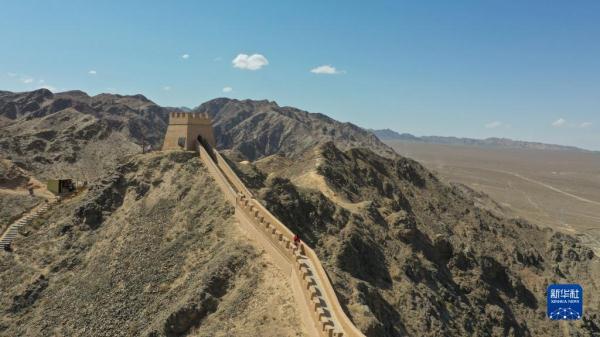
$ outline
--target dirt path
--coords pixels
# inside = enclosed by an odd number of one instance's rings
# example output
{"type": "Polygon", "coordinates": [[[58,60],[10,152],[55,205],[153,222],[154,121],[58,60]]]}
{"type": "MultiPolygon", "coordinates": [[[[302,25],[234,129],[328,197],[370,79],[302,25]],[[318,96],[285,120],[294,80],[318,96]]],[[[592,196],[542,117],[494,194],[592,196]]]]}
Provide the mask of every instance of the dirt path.
{"type": "MultiPolygon", "coordinates": [[[[46,199],[50,199],[54,198],[54,195],[49,191],[48,191],[46,187],[40,183],[41,184],[35,184],[36,188],[34,188],[34,195],[37,196],[42,197],[46,199]]],[[[20,188],[14,189],[4,188],[0,188],[0,193],[4,194],[15,195],[21,195],[25,196],[29,195],[29,191],[26,189],[20,188]]]]}
{"type": "Polygon", "coordinates": [[[337,195],[329,186],[326,182],[325,179],[314,170],[312,170],[292,180],[292,182],[297,185],[308,188],[316,189],[323,193],[327,197],[336,203],[349,211],[353,213],[357,213],[361,208],[368,204],[368,201],[366,201],[355,203],[345,200],[340,196],[337,195]]]}
{"type": "MultiPolygon", "coordinates": [[[[28,196],[29,194],[28,190],[24,189],[12,189],[0,188],[0,194],[15,195],[28,196]]],[[[34,195],[42,197],[48,199],[51,197],[51,193],[46,191],[46,192],[42,191],[34,190],[34,195]]]]}
{"type": "Polygon", "coordinates": [[[600,202],[584,198],[568,192],[559,189],[551,185],[526,177],[514,172],[508,171],[491,169],[487,169],[487,170],[496,172],[501,173],[508,174],[531,183],[533,183],[551,190],[558,193],[568,196],[577,200],[596,205],[600,206],[600,202]]]}

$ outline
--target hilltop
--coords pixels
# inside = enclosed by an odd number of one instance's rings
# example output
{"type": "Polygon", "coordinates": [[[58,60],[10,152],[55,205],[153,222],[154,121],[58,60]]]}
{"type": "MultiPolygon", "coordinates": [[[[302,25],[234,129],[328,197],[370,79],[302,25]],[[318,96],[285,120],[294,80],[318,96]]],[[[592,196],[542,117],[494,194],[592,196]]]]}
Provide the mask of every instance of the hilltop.
{"type": "Polygon", "coordinates": [[[224,98],[219,98],[207,102],[194,109],[195,112],[206,112],[213,120],[218,148],[236,150],[248,159],[253,160],[278,153],[291,157],[295,157],[313,146],[331,141],[344,150],[355,147],[368,147],[382,156],[391,157],[396,156],[395,152],[371,133],[353,124],[340,122],[320,113],[311,113],[292,107],[281,107],[273,101],[240,100],[224,98]]]}

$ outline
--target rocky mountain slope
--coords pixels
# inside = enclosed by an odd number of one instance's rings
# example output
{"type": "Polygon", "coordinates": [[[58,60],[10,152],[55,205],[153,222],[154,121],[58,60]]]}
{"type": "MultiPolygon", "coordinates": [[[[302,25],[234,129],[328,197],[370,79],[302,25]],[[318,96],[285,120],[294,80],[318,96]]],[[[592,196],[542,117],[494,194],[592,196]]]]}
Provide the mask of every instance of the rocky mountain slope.
{"type": "MultiPolygon", "coordinates": [[[[258,336],[262,335],[301,336],[302,332],[285,279],[264,255],[242,236],[233,222],[232,212],[194,153],[182,153],[138,155],[142,139],[156,147],[163,139],[168,108],[161,108],[140,95],[130,96],[108,95],[89,96],[82,92],[52,93],[40,90],[28,93],[0,92],[0,157],[11,160],[4,167],[15,164],[40,178],[66,175],[95,182],[89,191],[52,208],[45,216],[23,230],[14,243],[15,253],[0,253],[0,335],[15,336],[258,336]]],[[[372,134],[347,123],[266,101],[215,99],[194,109],[212,116],[220,149],[225,150],[243,178],[270,210],[317,250],[351,319],[369,336],[594,336],[600,334],[599,259],[576,239],[520,220],[506,219],[502,212],[480,207],[482,197],[460,186],[447,186],[415,161],[398,156],[372,134]],[[582,283],[587,296],[584,320],[563,325],[545,319],[545,287],[550,283],[582,283]]]]}
{"type": "MultiPolygon", "coordinates": [[[[90,96],[80,90],[53,94],[45,88],[30,92],[18,93],[0,91],[0,158],[10,159],[21,167],[28,169],[41,178],[71,177],[80,180],[93,180],[114,167],[120,158],[140,152],[142,144],[149,144],[155,149],[160,148],[168,121],[168,111],[190,111],[186,108],[160,107],[142,95],[127,96],[108,94],[90,96]]],[[[207,102],[192,110],[196,112],[207,112],[213,119],[219,149],[232,149],[249,159],[255,159],[276,153],[283,153],[291,157],[317,144],[333,140],[339,148],[368,147],[384,156],[394,157],[396,153],[371,133],[350,123],[342,123],[321,114],[311,113],[290,107],[279,107],[276,102],[219,98],[207,102]]]]}
{"type": "Polygon", "coordinates": [[[574,237],[540,228],[521,219],[508,219],[477,206],[474,198],[462,187],[445,185],[418,163],[406,158],[391,159],[382,157],[366,149],[339,150],[332,142],[305,152],[299,160],[283,161],[275,156],[262,159],[254,163],[237,163],[237,169],[270,210],[314,247],[322,259],[351,318],[369,336],[595,336],[600,334],[600,259],[574,237]],[[545,288],[552,283],[581,283],[586,291],[584,320],[566,325],[552,322],[545,317],[545,288]]]}
{"type": "Polygon", "coordinates": [[[228,204],[195,153],[158,153],[135,156],[78,196],[55,206],[31,226],[22,228],[23,235],[14,240],[14,253],[0,252],[0,336],[11,336],[302,336],[303,332],[285,276],[272,264],[269,256],[257,249],[242,235],[234,221],[232,207],[228,204]]]}
{"type": "Polygon", "coordinates": [[[379,139],[385,142],[401,141],[404,142],[418,143],[439,144],[450,145],[473,146],[491,148],[516,149],[531,149],[540,150],[563,151],[590,152],[595,152],[588,150],[571,146],[560,145],[535,142],[522,141],[505,138],[492,137],[484,139],[465,138],[437,136],[423,136],[419,137],[408,133],[399,133],[389,129],[371,130],[379,139]]]}
{"type": "Polygon", "coordinates": [[[28,186],[35,187],[29,174],[10,161],[0,159],[0,235],[14,221],[21,217],[25,213],[40,203],[44,201],[43,197],[39,195],[30,196],[27,188],[28,186]]]}
{"type": "Polygon", "coordinates": [[[158,106],[141,95],[127,96],[104,94],[91,97],[80,91],[73,91],[54,94],[46,89],[40,89],[35,91],[22,93],[0,92],[0,157],[10,159],[18,165],[31,171],[39,178],[55,178],[59,176],[71,177],[81,180],[93,180],[114,167],[119,158],[135,153],[139,153],[141,144],[150,144],[156,148],[161,145],[167,122],[167,109],[158,106]]]}
{"type": "Polygon", "coordinates": [[[342,123],[322,114],[316,113],[311,113],[292,107],[282,107],[271,101],[238,100],[223,98],[219,98],[207,102],[194,109],[195,112],[206,112],[213,120],[218,145],[219,149],[230,149],[238,151],[247,158],[251,160],[278,153],[293,157],[316,145],[329,141],[335,142],[336,146],[345,149],[356,147],[368,147],[380,155],[393,158],[396,154],[393,150],[384,144],[370,132],[350,123],[342,123]]]}

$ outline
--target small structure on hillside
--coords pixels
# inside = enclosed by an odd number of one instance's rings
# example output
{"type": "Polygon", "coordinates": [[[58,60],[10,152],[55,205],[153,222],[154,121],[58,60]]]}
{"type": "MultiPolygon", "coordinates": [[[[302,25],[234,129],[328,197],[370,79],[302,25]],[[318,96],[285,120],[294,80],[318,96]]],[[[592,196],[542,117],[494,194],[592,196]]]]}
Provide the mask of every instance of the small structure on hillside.
{"type": "Polygon", "coordinates": [[[169,118],[169,123],[163,145],[162,150],[172,150],[176,149],[191,150],[195,151],[200,143],[206,147],[215,147],[216,144],[212,126],[212,122],[206,113],[201,114],[197,113],[171,112],[169,118]]]}
{"type": "Polygon", "coordinates": [[[71,179],[53,179],[47,181],[47,189],[51,192],[56,195],[70,194],[76,191],[76,187],[71,179]]]}

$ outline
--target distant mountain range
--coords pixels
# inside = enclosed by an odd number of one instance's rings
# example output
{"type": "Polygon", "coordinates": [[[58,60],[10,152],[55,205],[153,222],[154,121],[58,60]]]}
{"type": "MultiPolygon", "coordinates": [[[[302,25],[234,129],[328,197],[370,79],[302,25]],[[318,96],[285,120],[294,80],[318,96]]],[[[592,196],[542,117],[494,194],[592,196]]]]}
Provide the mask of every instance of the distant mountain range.
{"type": "Polygon", "coordinates": [[[506,138],[500,138],[494,137],[482,139],[436,136],[417,136],[407,133],[399,133],[390,129],[382,129],[380,130],[370,130],[381,140],[385,142],[392,141],[398,141],[416,143],[451,145],[472,146],[492,148],[517,149],[530,149],[541,150],[564,151],[591,152],[598,152],[571,146],[514,140],[506,138]]]}

